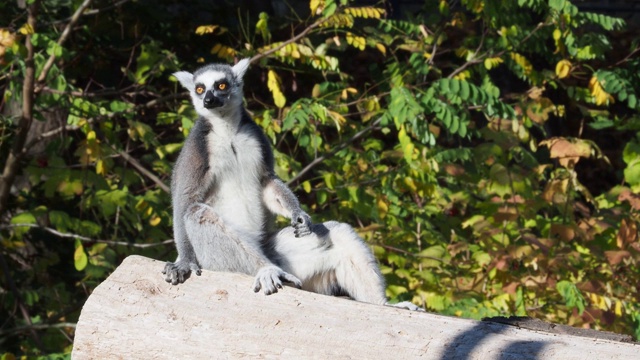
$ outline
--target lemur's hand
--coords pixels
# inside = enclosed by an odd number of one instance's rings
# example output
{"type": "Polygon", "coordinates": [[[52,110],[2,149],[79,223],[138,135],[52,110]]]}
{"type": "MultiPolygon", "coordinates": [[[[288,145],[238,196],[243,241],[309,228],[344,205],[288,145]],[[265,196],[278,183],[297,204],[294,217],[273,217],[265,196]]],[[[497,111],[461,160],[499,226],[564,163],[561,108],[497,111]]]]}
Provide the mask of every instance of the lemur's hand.
{"type": "Polygon", "coordinates": [[[310,216],[304,211],[301,210],[293,213],[291,219],[291,225],[294,229],[294,233],[296,237],[302,237],[311,234],[311,226],[312,224],[310,216]]]}
{"type": "Polygon", "coordinates": [[[176,285],[180,283],[184,283],[190,276],[192,271],[199,276],[201,275],[201,270],[198,264],[191,262],[181,260],[174,263],[170,262],[167,262],[163,271],[162,272],[165,276],[165,280],[173,285],[176,285]]]}

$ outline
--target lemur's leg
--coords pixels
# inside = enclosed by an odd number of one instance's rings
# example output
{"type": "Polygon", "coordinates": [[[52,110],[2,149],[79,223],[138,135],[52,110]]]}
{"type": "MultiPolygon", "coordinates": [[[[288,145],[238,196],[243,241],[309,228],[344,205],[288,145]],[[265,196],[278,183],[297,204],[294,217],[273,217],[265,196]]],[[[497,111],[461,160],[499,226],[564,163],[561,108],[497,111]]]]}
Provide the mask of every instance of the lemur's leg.
{"type": "Polygon", "coordinates": [[[258,245],[259,241],[255,241],[255,244],[236,233],[233,229],[229,228],[209,205],[198,203],[189,207],[184,216],[185,227],[187,236],[193,247],[198,262],[204,269],[245,273],[251,275],[257,275],[253,286],[256,292],[262,289],[267,294],[276,293],[278,288],[282,288],[283,281],[292,283],[298,287],[302,286],[300,280],[273,264],[262,252],[258,245]]]}
{"type": "Polygon", "coordinates": [[[384,305],[387,301],[385,294],[385,282],[374,256],[368,247],[349,225],[332,221],[313,225],[311,234],[302,238],[295,238],[295,231],[291,226],[283,229],[272,237],[266,245],[268,256],[286,271],[302,280],[302,289],[328,295],[346,295],[358,301],[384,305]]]}

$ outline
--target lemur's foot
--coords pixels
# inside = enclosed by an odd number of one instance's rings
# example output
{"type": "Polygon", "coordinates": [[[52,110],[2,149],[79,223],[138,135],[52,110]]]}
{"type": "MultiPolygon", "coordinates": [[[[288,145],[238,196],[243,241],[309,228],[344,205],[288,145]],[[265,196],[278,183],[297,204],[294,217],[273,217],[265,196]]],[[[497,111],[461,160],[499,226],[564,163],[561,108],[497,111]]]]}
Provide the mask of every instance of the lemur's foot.
{"type": "Polygon", "coordinates": [[[273,265],[271,266],[265,266],[259,270],[256,276],[253,287],[254,292],[258,292],[262,289],[266,295],[272,294],[283,288],[283,281],[291,283],[298,288],[301,288],[302,284],[300,280],[295,276],[284,271],[278,267],[273,265]]]}
{"type": "Polygon", "coordinates": [[[180,283],[184,283],[190,276],[193,271],[197,276],[201,276],[201,270],[198,264],[193,262],[181,261],[174,262],[176,263],[167,262],[163,271],[162,272],[165,276],[165,280],[173,285],[176,285],[180,283]]]}

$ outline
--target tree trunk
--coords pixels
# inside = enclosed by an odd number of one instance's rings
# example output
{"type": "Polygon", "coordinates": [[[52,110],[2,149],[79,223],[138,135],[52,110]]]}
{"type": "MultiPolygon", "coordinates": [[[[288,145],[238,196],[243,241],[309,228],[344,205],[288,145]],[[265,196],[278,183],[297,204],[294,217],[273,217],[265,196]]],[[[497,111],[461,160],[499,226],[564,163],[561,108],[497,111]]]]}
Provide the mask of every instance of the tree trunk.
{"type": "Polygon", "coordinates": [[[72,355],[73,359],[166,359],[187,358],[191,359],[232,358],[312,358],[323,359],[346,358],[369,359],[578,359],[639,359],[640,345],[606,339],[607,333],[596,332],[589,337],[530,330],[508,324],[464,319],[427,313],[421,313],[315,294],[288,287],[271,296],[253,293],[251,289],[253,279],[247,275],[203,271],[202,276],[192,276],[184,284],[173,286],[165,282],[161,272],[165,263],[138,256],[129,256],[107,280],[97,287],[84,306],[77,327],[72,355]]]}

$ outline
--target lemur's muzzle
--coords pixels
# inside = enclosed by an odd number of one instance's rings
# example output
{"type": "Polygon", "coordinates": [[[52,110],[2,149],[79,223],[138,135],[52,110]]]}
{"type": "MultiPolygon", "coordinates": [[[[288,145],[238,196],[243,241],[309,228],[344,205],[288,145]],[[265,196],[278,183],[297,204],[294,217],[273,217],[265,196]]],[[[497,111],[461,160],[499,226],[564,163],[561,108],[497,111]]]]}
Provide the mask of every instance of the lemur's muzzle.
{"type": "Polygon", "coordinates": [[[206,109],[210,109],[220,107],[225,104],[224,103],[223,98],[216,96],[212,90],[209,90],[206,94],[203,100],[203,104],[206,109]]]}

